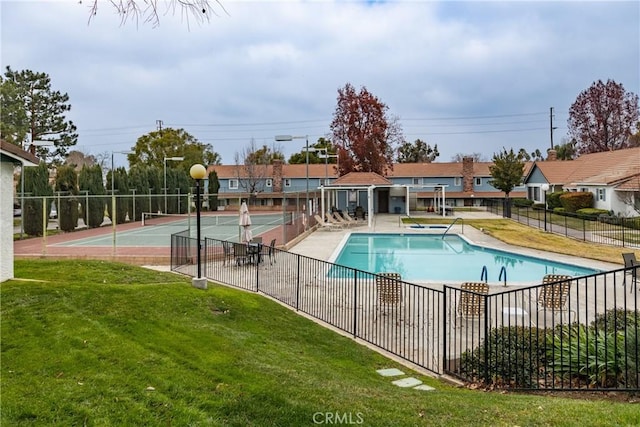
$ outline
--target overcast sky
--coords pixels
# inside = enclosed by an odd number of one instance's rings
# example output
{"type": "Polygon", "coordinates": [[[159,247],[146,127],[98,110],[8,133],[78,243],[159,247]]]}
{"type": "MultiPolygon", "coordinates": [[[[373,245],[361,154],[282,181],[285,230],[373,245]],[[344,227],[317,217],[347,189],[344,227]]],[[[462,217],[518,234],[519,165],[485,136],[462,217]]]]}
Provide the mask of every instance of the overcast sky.
{"type": "MultiPolygon", "coordinates": [[[[158,29],[144,23],[121,23],[109,1],[100,0],[98,14],[89,24],[88,0],[30,1],[1,1],[1,65],[16,70],[28,69],[49,74],[53,89],[68,93],[72,107],[68,117],[78,126],[78,150],[95,155],[131,149],[138,137],[156,129],[157,119],[166,127],[183,128],[221,154],[223,163],[234,164],[234,155],[254,138],[256,144],[272,146],[275,134],[309,135],[310,143],[329,133],[338,90],[349,82],[357,89],[364,86],[389,107],[388,114],[398,117],[408,142],[419,138],[440,149],[439,161],[449,162],[456,153],[482,153],[488,161],[501,147],[545,151],[550,145],[549,107],[555,107],[555,144],[567,135],[568,110],[579,94],[597,80],[613,79],[635,94],[640,94],[640,1],[588,2],[375,1],[221,1],[227,11],[218,8],[209,23],[188,25],[180,12],[165,14],[163,6],[158,29]]],[[[303,139],[280,144],[287,156],[304,148],[303,139]]]]}

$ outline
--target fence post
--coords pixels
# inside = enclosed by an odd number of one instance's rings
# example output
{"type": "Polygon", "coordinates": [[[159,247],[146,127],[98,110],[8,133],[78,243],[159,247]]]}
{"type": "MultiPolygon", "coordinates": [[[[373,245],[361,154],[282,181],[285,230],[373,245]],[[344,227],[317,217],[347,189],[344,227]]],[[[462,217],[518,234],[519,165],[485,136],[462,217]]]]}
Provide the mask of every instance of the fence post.
{"type": "Polygon", "coordinates": [[[297,312],[299,309],[299,304],[300,284],[300,265],[301,255],[297,254],[296,256],[297,262],[297,266],[296,287],[296,303],[295,307],[297,312]]]}
{"type": "Polygon", "coordinates": [[[625,225],[626,220],[623,218],[621,219],[622,237],[622,246],[624,249],[625,245],[625,233],[626,223],[625,225]]]}
{"type": "Polygon", "coordinates": [[[487,381],[489,380],[489,368],[488,364],[489,358],[489,314],[488,299],[488,295],[483,295],[482,297],[484,300],[484,346],[484,380],[487,381]]]}
{"type": "Polygon", "coordinates": [[[583,241],[586,241],[586,220],[584,219],[582,219],[583,229],[583,241]]]}
{"type": "Polygon", "coordinates": [[[357,275],[357,271],[354,271],[354,285],[353,306],[353,337],[356,338],[357,336],[357,294],[358,286],[357,275]]]}
{"type": "Polygon", "coordinates": [[[447,313],[449,305],[448,304],[448,295],[450,294],[448,286],[444,286],[443,293],[442,310],[442,343],[442,365],[443,369],[448,366],[447,361],[447,313]]]}

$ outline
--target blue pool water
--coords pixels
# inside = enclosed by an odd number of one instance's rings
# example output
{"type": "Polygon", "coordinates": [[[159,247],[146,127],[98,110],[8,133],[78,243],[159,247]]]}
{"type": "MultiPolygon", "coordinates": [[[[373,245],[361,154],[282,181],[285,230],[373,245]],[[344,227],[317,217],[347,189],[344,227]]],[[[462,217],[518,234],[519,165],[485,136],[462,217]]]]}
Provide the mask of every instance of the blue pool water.
{"type": "MultiPolygon", "coordinates": [[[[538,282],[546,274],[565,274],[573,276],[593,275],[597,270],[486,248],[473,245],[456,235],[448,235],[443,240],[442,235],[390,234],[378,234],[352,233],[334,263],[374,273],[378,273],[387,271],[400,273],[405,281],[480,281],[483,266],[487,266],[488,282],[498,282],[502,266],[506,268],[507,282],[538,282]]],[[[335,269],[330,275],[344,274],[342,269],[335,269]]]]}

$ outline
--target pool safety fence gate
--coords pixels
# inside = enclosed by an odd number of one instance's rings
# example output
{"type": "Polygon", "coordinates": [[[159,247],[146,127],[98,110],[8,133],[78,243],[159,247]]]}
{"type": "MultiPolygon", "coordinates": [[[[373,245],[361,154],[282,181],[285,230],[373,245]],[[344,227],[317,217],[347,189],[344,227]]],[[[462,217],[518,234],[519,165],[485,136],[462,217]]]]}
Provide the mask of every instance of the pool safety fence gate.
{"type": "MultiPolygon", "coordinates": [[[[639,308],[640,300],[639,266],[527,287],[497,283],[479,287],[438,285],[426,286],[409,283],[397,278],[358,270],[307,257],[264,245],[253,251],[247,245],[206,238],[202,243],[202,274],[210,280],[254,292],[259,292],[361,340],[436,374],[446,374],[480,386],[518,390],[597,390],[640,391],[639,308]]],[[[172,270],[192,276],[197,272],[196,260],[197,242],[185,233],[172,235],[172,270]]]]}
{"type": "MultiPolygon", "coordinates": [[[[525,225],[579,240],[614,246],[632,247],[640,248],[640,217],[630,218],[606,215],[600,215],[596,217],[584,217],[577,214],[568,212],[561,214],[541,208],[510,206],[510,218],[525,225]]],[[[486,202],[487,210],[497,215],[505,216],[506,211],[502,201],[490,201],[486,202]]]]}

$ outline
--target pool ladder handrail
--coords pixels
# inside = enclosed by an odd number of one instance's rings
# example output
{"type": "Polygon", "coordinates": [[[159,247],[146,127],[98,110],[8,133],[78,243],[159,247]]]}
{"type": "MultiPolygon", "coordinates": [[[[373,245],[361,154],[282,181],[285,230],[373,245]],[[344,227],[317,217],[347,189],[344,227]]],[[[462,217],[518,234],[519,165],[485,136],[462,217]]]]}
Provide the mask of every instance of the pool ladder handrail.
{"type": "MultiPolygon", "coordinates": [[[[505,266],[502,266],[499,275],[498,281],[499,281],[503,280],[503,284],[506,288],[507,284],[507,271],[505,266]]],[[[480,280],[485,282],[486,284],[488,281],[488,270],[485,264],[482,268],[481,276],[480,280]]]]}
{"type": "MultiPolygon", "coordinates": [[[[454,219],[454,220],[448,227],[445,231],[442,236],[442,239],[444,239],[444,238],[447,233],[459,219],[463,225],[463,221],[461,217],[458,217],[454,219]]],[[[463,226],[464,228],[464,225],[463,226]]]]}
{"type": "Polygon", "coordinates": [[[407,215],[407,217],[410,221],[410,222],[414,223],[417,227],[418,228],[425,228],[425,226],[417,221],[417,220],[412,217],[410,216],[412,215],[407,215]]]}
{"type": "Polygon", "coordinates": [[[485,283],[489,282],[488,281],[488,271],[486,265],[484,265],[482,269],[480,281],[484,280],[485,283]]]}
{"type": "Polygon", "coordinates": [[[503,282],[505,287],[507,286],[507,271],[505,266],[502,266],[500,272],[499,276],[498,281],[503,280],[505,281],[503,282]],[[504,280],[503,277],[503,272],[504,274],[504,280]]]}

